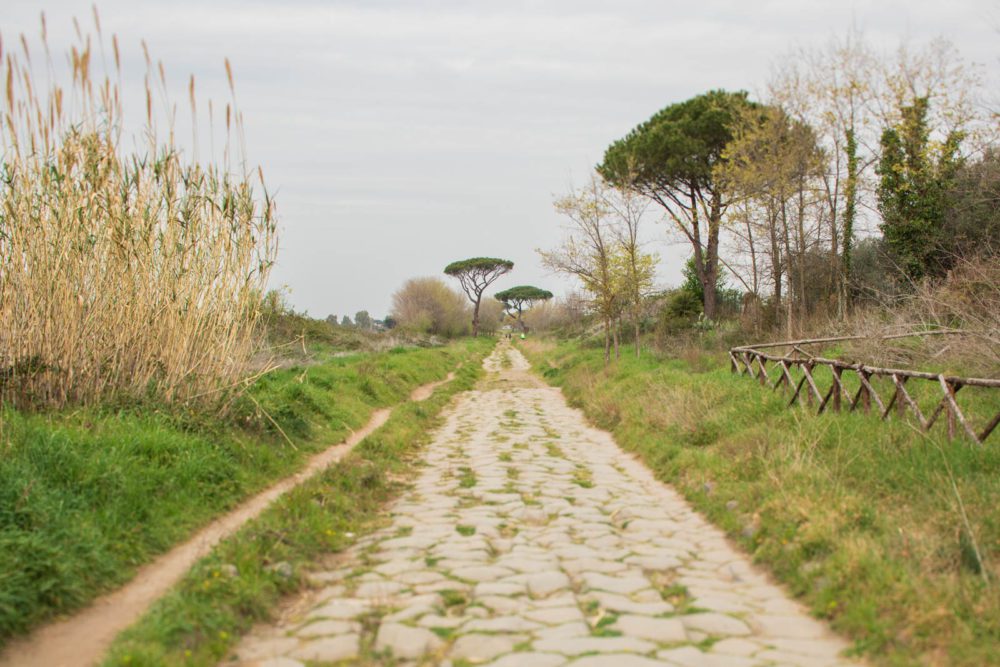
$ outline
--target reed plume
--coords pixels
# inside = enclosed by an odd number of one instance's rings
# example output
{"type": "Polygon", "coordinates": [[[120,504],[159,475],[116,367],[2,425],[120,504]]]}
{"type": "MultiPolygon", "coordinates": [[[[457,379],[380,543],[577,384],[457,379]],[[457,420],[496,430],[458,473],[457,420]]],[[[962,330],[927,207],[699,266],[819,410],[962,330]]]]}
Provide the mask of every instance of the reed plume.
{"type": "MultiPolygon", "coordinates": [[[[227,128],[224,157],[219,163],[200,164],[185,159],[174,138],[172,111],[164,132],[157,124],[156,103],[167,100],[164,68],[146,56],[146,120],[133,149],[125,149],[119,41],[112,36],[113,68],[97,76],[95,63],[105,58],[96,13],[99,53],[95,58],[94,40],[77,26],[77,43],[69,51],[70,81],[56,83],[43,22],[42,36],[48,81],[38,86],[27,41],[22,37],[19,52],[0,52],[5,100],[0,119],[0,401],[19,407],[51,407],[98,402],[118,395],[181,401],[214,395],[239,383],[256,348],[261,298],[277,248],[275,207],[259,171],[246,171],[240,114],[227,128]]],[[[193,111],[195,90],[193,77],[188,87],[193,111]]],[[[231,66],[226,62],[227,79],[232,82],[231,66]]]]}

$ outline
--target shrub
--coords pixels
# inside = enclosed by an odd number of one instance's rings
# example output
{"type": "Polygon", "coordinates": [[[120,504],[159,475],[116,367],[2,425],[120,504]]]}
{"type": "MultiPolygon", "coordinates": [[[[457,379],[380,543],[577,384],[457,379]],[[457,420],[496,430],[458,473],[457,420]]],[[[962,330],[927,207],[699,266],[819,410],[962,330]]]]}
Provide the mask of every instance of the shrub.
{"type": "Polygon", "coordinates": [[[392,317],[400,327],[409,330],[449,337],[469,334],[470,308],[464,295],[450,288],[440,279],[435,277],[411,278],[393,295],[393,308],[392,317]]]}

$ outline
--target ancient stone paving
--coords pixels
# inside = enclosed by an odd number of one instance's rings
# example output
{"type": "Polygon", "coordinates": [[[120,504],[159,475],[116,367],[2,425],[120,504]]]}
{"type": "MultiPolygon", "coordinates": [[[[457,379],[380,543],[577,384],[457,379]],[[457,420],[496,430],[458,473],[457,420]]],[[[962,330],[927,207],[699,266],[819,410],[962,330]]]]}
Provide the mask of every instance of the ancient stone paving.
{"type": "Polygon", "coordinates": [[[518,351],[502,344],[484,364],[490,373],[480,389],[461,395],[423,457],[426,463],[409,492],[391,507],[391,526],[361,540],[331,570],[314,573],[317,589],[284,614],[278,625],[256,628],[223,664],[287,667],[321,664],[553,667],[558,665],[632,667],[650,665],[750,667],[768,665],[823,666],[853,664],[838,655],[848,646],[772,584],[672,490],[656,481],[647,469],[618,448],[608,434],[588,427],[580,413],[568,407],[558,390],[546,387],[525,372],[528,364],[518,351]]]}

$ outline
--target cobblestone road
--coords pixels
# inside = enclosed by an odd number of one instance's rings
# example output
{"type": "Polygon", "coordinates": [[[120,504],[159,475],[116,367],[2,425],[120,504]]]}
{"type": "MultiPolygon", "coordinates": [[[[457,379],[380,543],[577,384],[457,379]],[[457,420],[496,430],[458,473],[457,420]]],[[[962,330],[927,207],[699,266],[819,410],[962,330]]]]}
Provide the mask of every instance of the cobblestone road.
{"type": "Polygon", "coordinates": [[[558,665],[627,667],[653,665],[750,667],[760,665],[830,666],[852,663],[837,656],[848,646],[776,587],[670,488],[656,481],[646,468],[621,451],[607,433],[588,427],[579,411],[569,408],[559,392],[533,378],[521,353],[503,344],[486,361],[488,376],[479,389],[460,395],[424,456],[425,464],[410,491],[391,507],[391,526],[363,539],[340,559],[336,568],[314,574],[319,588],[285,611],[276,625],[256,628],[223,664],[266,667],[299,667],[306,664],[451,665],[489,664],[498,667],[554,667],[558,665]]]}

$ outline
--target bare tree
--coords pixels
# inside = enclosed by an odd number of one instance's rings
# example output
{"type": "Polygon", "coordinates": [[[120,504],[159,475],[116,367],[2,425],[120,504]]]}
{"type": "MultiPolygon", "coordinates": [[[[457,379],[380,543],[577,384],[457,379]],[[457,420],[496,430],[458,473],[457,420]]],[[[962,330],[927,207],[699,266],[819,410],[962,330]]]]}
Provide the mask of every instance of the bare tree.
{"type": "Polygon", "coordinates": [[[636,358],[640,356],[641,347],[640,336],[640,326],[642,314],[642,301],[652,288],[658,256],[654,253],[643,252],[639,234],[640,223],[648,208],[650,200],[627,188],[604,188],[602,192],[606,206],[614,214],[618,224],[613,227],[613,234],[617,243],[617,250],[615,256],[619,277],[619,290],[632,319],[636,358]]]}
{"type": "Polygon", "coordinates": [[[592,296],[592,303],[602,320],[604,333],[604,356],[606,364],[610,362],[611,336],[612,324],[618,313],[618,292],[612,256],[615,248],[615,235],[612,229],[612,212],[606,203],[605,186],[596,176],[592,176],[590,184],[555,201],[556,210],[570,220],[569,233],[559,247],[550,251],[538,251],[545,266],[554,271],[575,276],[583,283],[584,289],[592,296]]]}

